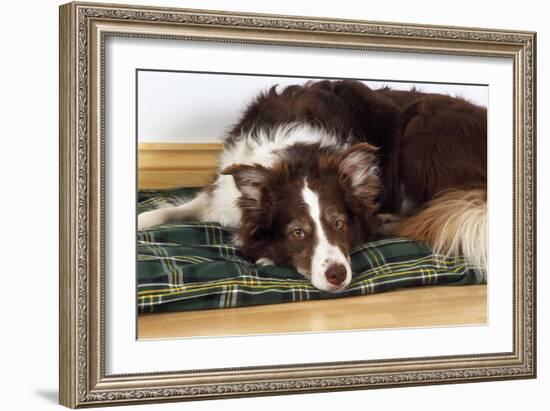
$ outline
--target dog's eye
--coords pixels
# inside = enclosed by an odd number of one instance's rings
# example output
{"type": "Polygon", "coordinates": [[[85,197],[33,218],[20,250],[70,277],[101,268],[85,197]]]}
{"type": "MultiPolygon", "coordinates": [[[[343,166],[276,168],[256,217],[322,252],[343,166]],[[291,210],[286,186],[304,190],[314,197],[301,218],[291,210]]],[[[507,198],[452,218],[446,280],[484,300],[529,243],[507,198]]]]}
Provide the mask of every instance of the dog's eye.
{"type": "Polygon", "coordinates": [[[336,230],[341,230],[343,229],[345,224],[344,219],[340,218],[338,218],[337,220],[336,218],[334,225],[336,230]]]}
{"type": "Polygon", "coordinates": [[[292,230],[292,236],[297,239],[303,239],[305,236],[305,231],[299,228],[296,228],[292,230]]]}

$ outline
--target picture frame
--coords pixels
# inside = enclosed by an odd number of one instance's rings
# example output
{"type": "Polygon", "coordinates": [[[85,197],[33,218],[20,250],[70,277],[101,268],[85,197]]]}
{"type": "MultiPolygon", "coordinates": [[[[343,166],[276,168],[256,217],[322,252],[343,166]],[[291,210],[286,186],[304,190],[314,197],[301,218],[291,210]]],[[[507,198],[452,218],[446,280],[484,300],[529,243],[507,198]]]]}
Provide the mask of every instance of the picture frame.
{"type": "Polygon", "coordinates": [[[298,17],[74,2],[60,7],[60,369],[60,403],[71,408],[122,404],[299,393],[528,378],[536,378],[536,33],[529,32],[298,17]],[[301,47],[313,50],[354,50],[410,56],[422,55],[503,59],[512,66],[509,87],[513,101],[510,158],[505,160],[511,167],[512,249],[510,312],[510,350],[470,354],[453,354],[331,361],[250,364],[242,363],[226,367],[197,367],[164,371],[146,370],[130,373],[108,373],[106,363],[113,360],[106,337],[112,328],[106,306],[112,297],[108,279],[109,253],[108,208],[113,206],[107,200],[109,146],[106,142],[106,104],[110,87],[105,77],[106,59],[110,58],[105,43],[111,38],[209,42],[223,45],[239,44],[272,47],[301,47]]]}

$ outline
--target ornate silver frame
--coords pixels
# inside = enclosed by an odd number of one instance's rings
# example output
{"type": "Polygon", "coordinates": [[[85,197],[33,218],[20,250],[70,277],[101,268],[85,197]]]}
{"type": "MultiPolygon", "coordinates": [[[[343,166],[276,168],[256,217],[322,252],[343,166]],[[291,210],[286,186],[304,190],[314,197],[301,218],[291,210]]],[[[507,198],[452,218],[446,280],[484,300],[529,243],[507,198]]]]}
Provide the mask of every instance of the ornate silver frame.
{"type": "Polygon", "coordinates": [[[535,215],[535,94],[536,34],[529,32],[401,24],[223,12],[81,3],[70,3],[60,7],[60,403],[69,407],[94,406],[173,400],[194,400],[257,395],[294,393],[524,378],[534,378],[536,374],[535,215]],[[514,236],[515,240],[514,271],[514,350],[510,352],[480,355],[280,366],[132,375],[106,375],[104,364],[104,243],[103,94],[104,41],[109,36],[123,36],[305,46],[367,49],[512,58],[514,66],[514,236]]]}

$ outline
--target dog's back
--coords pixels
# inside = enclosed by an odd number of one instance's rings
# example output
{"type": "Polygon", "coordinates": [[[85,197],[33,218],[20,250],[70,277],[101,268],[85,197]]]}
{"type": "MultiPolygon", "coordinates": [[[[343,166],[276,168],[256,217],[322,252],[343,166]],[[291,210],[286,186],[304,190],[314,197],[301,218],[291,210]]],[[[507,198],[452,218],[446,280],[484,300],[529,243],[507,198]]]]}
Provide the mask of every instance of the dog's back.
{"type": "Polygon", "coordinates": [[[338,139],[340,143],[366,142],[379,148],[381,155],[387,155],[391,151],[393,124],[400,111],[390,98],[369,88],[361,82],[348,80],[330,81],[324,80],[309,82],[303,85],[289,86],[278,92],[276,85],[268,91],[259,95],[247,108],[241,119],[233,126],[226,140],[226,145],[232,145],[246,135],[258,129],[271,129],[292,123],[301,123],[325,130],[338,139]]]}

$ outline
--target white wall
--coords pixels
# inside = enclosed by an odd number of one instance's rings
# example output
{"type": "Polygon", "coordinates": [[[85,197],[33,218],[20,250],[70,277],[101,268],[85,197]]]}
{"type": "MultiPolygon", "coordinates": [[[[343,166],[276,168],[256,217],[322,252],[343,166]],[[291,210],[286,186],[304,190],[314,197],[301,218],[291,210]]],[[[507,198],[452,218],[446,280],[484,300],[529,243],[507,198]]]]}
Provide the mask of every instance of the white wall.
{"type": "MultiPolygon", "coordinates": [[[[279,91],[287,85],[302,84],[312,79],[285,77],[275,77],[240,75],[190,73],[186,72],[140,71],[138,75],[138,141],[143,142],[206,142],[219,141],[229,127],[236,123],[248,102],[261,92],[265,91],[277,84],[279,91]]],[[[422,91],[448,94],[465,98],[475,103],[486,106],[488,97],[488,87],[484,86],[443,84],[422,84],[410,82],[362,81],[373,89],[385,86],[407,90],[414,86],[422,91]]]]}
{"type": "MultiPolygon", "coordinates": [[[[57,305],[58,301],[57,250],[57,172],[58,162],[57,147],[58,101],[57,84],[58,0],[30,0],[25,2],[5,2],[2,9],[4,18],[0,27],[3,56],[0,72],[1,135],[0,168],[2,195],[0,221],[2,228],[2,296],[0,300],[1,335],[0,342],[0,383],[2,410],[45,410],[62,409],[56,405],[57,387],[57,305]]],[[[386,410],[402,409],[413,410],[547,410],[550,387],[550,326],[550,299],[546,298],[550,285],[550,256],[548,252],[550,220],[550,201],[547,181],[550,177],[550,162],[544,159],[550,152],[549,138],[550,86],[550,28],[544,2],[525,0],[521,2],[483,2],[471,0],[450,3],[397,0],[390,2],[362,2],[355,0],[324,1],[228,0],[221,2],[214,0],[163,1],[159,0],[122,0],[132,3],[230,10],[436,24],[534,30],[538,31],[538,114],[539,200],[538,204],[539,248],[538,258],[539,322],[539,379],[533,380],[438,386],[271,397],[178,404],[133,406],[122,409],[149,410],[278,410],[309,409],[324,410],[357,409],[386,410]]]]}

